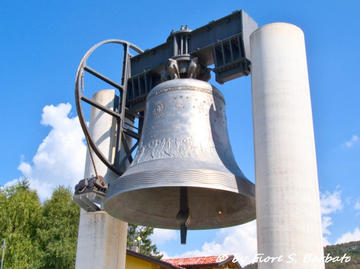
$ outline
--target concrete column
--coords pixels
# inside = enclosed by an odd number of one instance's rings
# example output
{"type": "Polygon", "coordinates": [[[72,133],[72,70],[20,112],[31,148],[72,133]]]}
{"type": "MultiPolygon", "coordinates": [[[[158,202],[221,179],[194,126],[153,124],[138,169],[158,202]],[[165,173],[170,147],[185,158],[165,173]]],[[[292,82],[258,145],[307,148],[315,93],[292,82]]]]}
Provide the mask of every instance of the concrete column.
{"type": "MultiPolygon", "coordinates": [[[[76,269],[125,269],[126,252],[127,230],[127,223],[114,218],[103,211],[88,213],[81,209],[76,260],[76,269]]],[[[109,155],[109,159],[113,158],[114,138],[113,121],[113,117],[104,112],[93,107],[91,111],[89,131],[95,143],[105,156],[109,155]]],[[[109,108],[113,107],[115,94],[114,90],[103,90],[96,93],[93,97],[94,101],[109,108]]],[[[106,175],[105,180],[109,176],[109,172],[106,166],[93,153],[98,174],[102,176],[106,175]]],[[[95,175],[89,154],[87,154],[84,177],[89,177],[95,175]]]]}
{"type": "Polygon", "coordinates": [[[255,31],[251,36],[252,86],[253,118],[255,153],[257,229],[258,243],[258,252],[271,257],[282,257],[280,262],[266,262],[258,264],[260,269],[271,268],[284,269],[300,268],[313,269],[324,268],[320,208],[314,136],[304,37],[302,30],[294,25],[283,23],[272,23],[264,26],[255,31]]]}

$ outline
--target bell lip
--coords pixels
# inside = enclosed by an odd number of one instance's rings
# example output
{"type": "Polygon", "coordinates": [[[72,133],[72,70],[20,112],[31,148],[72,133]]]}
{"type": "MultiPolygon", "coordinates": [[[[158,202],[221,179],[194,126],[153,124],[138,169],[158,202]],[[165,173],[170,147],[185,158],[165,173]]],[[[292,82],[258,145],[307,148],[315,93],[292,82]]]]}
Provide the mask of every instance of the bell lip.
{"type": "MultiPolygon", "coordinates": [[[[169,217],[155,216],[156,220],[153,220],[154,215],[150,215],[145,212],[139,212],[138,210],[134,210],[130,208],[127,208],[126,212],[122,211],[119,215],[119,212],[115,212],[109,208],[109,202],[112,203],[111,199],[117,199],[113,196],[105,201],[104,205],[104,209],[107,213],[113,217],[129,223],[140,225],[147,226],[155,228],[166,229],[178,230],[181,226],[175,222],[169,223],[169,217]],[[129,217],[129,215],[135,215],[138,217],[129,217]],[[140,216],[140,221],[139,218],[139,214],[140,216]]],[[[250,203],[251,201],[251,206],[247,207],[247,213],[245,218],[243,214],[240,218],[233,219],[223,222],[218,222],[214,225],[215,224],[201,224],[194,226],[190,221],[190,225],[186,228],[189,230],[197,230],[216,229],[236,226],[247,223],[256,219],[256,215],[255,198],[246,197],[250,203]]],[[[159,187],[147,188],[150,189],[175,188],[179,188],[180,187],[172,186],[174,187],[159,187]]],[[[221,190],[223,192],[227,192],[232,193],[232,192],[221,190]]],[[[192,188],[201,188],[199,187],[189,187],[192,188]]],[[[137,192],[137,190],[128,192],[137,192]]],[[[245,197],[244,195],[240,194],[238,195],[245,197]]],[[[191,213],[191,207],[190,210],[191,213]]]]}
{"type": "MultiPolygon", "coordinates": [[[[235,198],[235,202],[244,201],[246,207],[241,210],[237,210],[234,216],[227,215],[229,218],[222,222],[215,217],[212,213],[208,216],[209,221],[205,220],[203,223],[198,219],[196,225],[190,225],[188,229],[193,230],[223,228],[238,225],[248,222],[256,218],[255,203],[255,185],[243,177],[239,178],[234,175],[216,171],[217,174],[223,177],[226,175],[225,181],[231,179],[241,186],[237,189],[231,188],[224,186],[209,184],[209,179],[204,179],[202,184],[193,180],[185,186],[183,182],[161,182],[157,184],[152,183],[151,185],[140,184],[144,178],[144,173],[140,172],[122,176],[114,182],[110,184],[109,191],[104,204],[104,210],[114,217],[132,223],[166,229],[178,229],[179,227],[171,216],[165,216],[158,214],[152,214],[146,208],[142,210],[137,207],[133,208],[127,205],[126,199],[130,196],[135,197],[139,197],[142,193],[141,191],[153,189],[155,191],[163,189],[164,191],[172,188],[177,189],[181,187],[186,187],[194,189],[205,189],[216,192],[226,196],[226,193],[229,193],[229,197],[235,198]],[[126,185],[126,181],[134,183],[133,187],[126,185]],[[115,203],[119,205],[114,207],[115,203]]],[[[150,173],[154,176],[158,176],[160,171],[155,170],[150,173]]],[[[184,170],[177,170],[178,173],[184,174],[184,170]]],[[[215,173],[212,170],[207,172],[215,173]]],[[[225,201],[229,202],[228,197],[225,201]]]]}
{"type": "Polygon", "coordinates": [[[149,171],[141,171],[133,173],[130,167],[124,174],[113,181],[109,187],[106,198],[106,200],[116,194],[139,190],[139,189],[173,187],[184,187],[184,182],[180,179],[192,177],[192,182],[185,182],[188,183],[185,187],[197,187],[201,188],[222,190],[243,195],[249,198],[255,198],[255,184],[248,180],[243,174],[237,175],[230,172],[226,172],[208,169],[156,169],[149,171]],[[176,178],[176,181],[160,180],[158,179],[162,174],[164,174],[168,177],[176,178]],[[228,180],[228,182],[223,180],[222,182],[230,183],[226,185],[224,184],[219,187],[219,178],[228,180]],[[154,184],[154,181],[144,181],[145,178],[157,179],[157,184],[154,184]],[[115,189],[122,189],[125,191],[117,191],[113,195],[112,190],[116,185],[115,189]]]}

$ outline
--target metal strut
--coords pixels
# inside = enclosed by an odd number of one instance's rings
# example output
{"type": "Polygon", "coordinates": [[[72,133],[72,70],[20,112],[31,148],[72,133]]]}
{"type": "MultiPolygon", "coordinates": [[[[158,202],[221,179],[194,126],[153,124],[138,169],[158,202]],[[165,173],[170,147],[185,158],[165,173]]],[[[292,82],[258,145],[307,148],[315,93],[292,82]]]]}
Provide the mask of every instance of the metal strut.
{"type": "MultiPolygon", "coordinates": [[[[132,161],[131,153],[136,149],[128,145],[124,135],[139,140],[141,132],[141,129],[132,128],[131,126],[125,126],[125,118],[141,118],[140,113],[129,111],[126,105],[127,91],[128,81],[131,74],[130,59],[132,56],[130,53],[130,49],[138,53],[142,53],[143,51],[134,45],[126,41],[120,40],[112,39],[103,41],[95,45],[87,51],[80,63],[77,71],[75,85],[75,98],[77,111],[79,118],[80,124],[82,128],[89,147],[90,156],[93,164],[94,165],[93,155],[91,149],[106,166],[118,175],[122,175],[124,171],[124,167],[123,162],[132,161]],[[115,149],[115,157],[113,161],[107,159],[98,148],[92,139],[85,120],[81,102],[83,101],[116,118],[117,125],[115,149]],[[121,83],[118,83],[102,74],[91,67],[87,66],[86,61],[98,47],[108,43],[113,43],[122,45],[124,50],[122,69],[121,83]],[[120,99],[116,107],[112,110],[102,105],[83,95],[84,87],[84,71],[107,83],[118,90],[120,99]],[[120,151],[123,147],[128,158],[120,160],[120,151]]],[[[99,177],[95,167],[94,170],[97,178],[99,177]]]]}

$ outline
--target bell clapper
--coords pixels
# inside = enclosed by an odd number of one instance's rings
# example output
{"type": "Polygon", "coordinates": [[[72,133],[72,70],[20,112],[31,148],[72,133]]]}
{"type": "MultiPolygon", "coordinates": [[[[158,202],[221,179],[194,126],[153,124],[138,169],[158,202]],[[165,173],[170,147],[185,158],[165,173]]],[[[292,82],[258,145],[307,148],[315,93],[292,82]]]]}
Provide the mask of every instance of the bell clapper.
{"type": "Polygon", "coordinates": [[[187,188],[185,187],[181,187],[180,190],[180,209],[176,217],[177,222],[181,223],[180,224],[180,230],[181,244],[186,244],[187,228],[189,226],[191,217],[188,205],[188,201],[187,188]]]}

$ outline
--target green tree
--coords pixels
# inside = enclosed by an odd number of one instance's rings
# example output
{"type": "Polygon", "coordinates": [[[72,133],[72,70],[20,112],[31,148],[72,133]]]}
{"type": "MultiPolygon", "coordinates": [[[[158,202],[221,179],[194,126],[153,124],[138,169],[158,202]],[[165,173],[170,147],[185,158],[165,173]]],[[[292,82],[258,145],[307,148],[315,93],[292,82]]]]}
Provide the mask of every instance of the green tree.
{"type": "Polygon", "coordinates": [[[53,193],[51,199],[46,201],[43,206],[43,222],[39,233],[43,254],[41,269],[53,268],[54,269],[61,269],[65,268],[70,269],[75,267],[75,263],[79,217],[79,208],[72,200],[72,194],[71,190],[60,185],[53,193]]]}
{"type": "MultiPolygon", "coordinates": [[[[51,199],[41,204],[36,192],[29,189],[29,184],[27,180],[23,180],[14,186],[4,188],[0,188],[0,243],[4,238],[7,245],[4,262],[4,268],[19,269],[70,269],[75,267],[76,250],[80,208],[72,201],[72,192],[70,189],[60,186],[53,193],[51,199]]],[[[150,241],[150,236],[153,232],[153,228],[129,224],[127,242],[128,248],[138,247],[140,253],[158,258],[163,257],[159,253],[156,246],[150,241]]]]}
{"type": "Polygon", "coordinates": [[[133,224],[129,224],[128,226],[127,243],[127,248],[131,249],[136,248],[138,248],[140,253],[142,254],[151,256],[160,259],[162,258],[162,256],[157,249],[156,245],[152,243],[150,237],[152,233],[153,235],[153,229],[155,228],[143,226],[133,224]]]}
{"type": "Polygon", "coordinates": [[[38,268],[42,258],[42,254],[39,243],[37,229],[41,222],[41,206],[36,192],[29,189],[29,183],[25,180],[21,180],[17,185],[0,189],[0,238],[6,240],[7,247],[4,262],[4,268],[21,269],[34,268],[38,268]]]}

